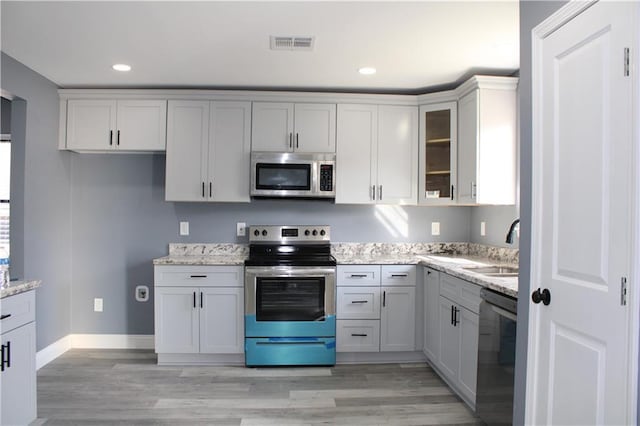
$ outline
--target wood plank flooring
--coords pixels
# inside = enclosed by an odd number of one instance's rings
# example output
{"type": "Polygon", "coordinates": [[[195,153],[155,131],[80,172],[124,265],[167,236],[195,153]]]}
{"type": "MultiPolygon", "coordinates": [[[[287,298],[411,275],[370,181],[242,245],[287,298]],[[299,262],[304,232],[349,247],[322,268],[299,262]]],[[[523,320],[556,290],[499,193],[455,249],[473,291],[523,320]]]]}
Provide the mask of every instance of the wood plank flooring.
{"type": "Polygon", "coordinates": [[[334,425],[481,425],[480,421],[426,364],[340,365],[334,367],[288,368],[202,367],[158,367],[153,351],[127,350],[75,350],[68,352],[38,371],[38,424],[51,425],[334,425]]]}

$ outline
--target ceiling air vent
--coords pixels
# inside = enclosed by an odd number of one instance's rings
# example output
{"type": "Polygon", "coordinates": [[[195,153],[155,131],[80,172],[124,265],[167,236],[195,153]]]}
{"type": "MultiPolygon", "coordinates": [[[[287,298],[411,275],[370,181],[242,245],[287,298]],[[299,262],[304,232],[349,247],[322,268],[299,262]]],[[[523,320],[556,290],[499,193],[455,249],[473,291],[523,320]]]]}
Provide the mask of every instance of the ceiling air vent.
{"type": "Polygon", "coordinates": [[[313,49],[314,37],[304,37],[282,36],[270,36],[270,46],[271,50],[305,50],[309,51],[313,49]]]}

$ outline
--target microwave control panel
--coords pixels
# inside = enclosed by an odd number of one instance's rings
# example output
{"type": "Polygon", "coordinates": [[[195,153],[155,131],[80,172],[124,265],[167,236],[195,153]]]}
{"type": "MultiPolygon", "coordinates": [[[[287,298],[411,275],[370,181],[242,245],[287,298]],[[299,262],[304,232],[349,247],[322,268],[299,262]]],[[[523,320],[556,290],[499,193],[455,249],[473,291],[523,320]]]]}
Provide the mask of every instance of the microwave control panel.
{"type": "Polygon", "coordinates": [[[320,164],[320,191],[333,191],[333,164],[320,164]]]}

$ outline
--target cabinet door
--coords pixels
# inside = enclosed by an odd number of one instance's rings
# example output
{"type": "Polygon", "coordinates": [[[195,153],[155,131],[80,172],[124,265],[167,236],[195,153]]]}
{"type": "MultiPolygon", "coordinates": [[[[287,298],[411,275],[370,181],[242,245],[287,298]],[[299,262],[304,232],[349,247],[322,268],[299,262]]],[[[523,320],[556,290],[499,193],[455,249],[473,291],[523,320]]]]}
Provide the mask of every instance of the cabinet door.
{"type": "Polygon", "coordinates": [[[36,419],[36,370],[35,361],[36,357],[35,346],[35,322],[32,322],[2,335],[1,344],[5,346],[4,358],[5,362],[5,368],[0,374],[0,425],[26,425],[36,419]],[[10,349],[6,349],[7,344],[10,349]],[[10,365],[6,364],[8,360],[10,365]]]}
{"type": "Polygon", "coordinates": [[[165,197],[167,201],[204,201],[208,199],[207,165],[208,153],[209,125],[209,101],[169,101],[168,108],[165,197]]]}
{"type": "Polygon", "coordinates": [[[337,125],[336,186],[336,203],[349,204],[371,204],[375,202],[374,191],[374,185],[376,185],[377,146],[378,138],[378,107],[374,105],[340,104],[337,108],[337,125]]]}
{"type": "Polygon", "coordinates": [[[424,274],[424,283],[425,287],[424,296],[424,301],[425,323],[424,328],[425,332],[424,345],[424,353],[432,362],[437,362],[439,351],[439,340],[440,326],[439,322],[440,314],[439,292],[440,278],[440,272],[430,269],[425,269],[424,274]]]}
{"type": "Polygon", "coordinates": [[[204,287],[199,289],[199,296],[202,302],[200,313],[200,353],[244,353],[244,306],[243,301],[244,289],[240,287],[204,287]]]}
{"type": "Polygon", "coordinates": [[[318,152],[325,153],[332,153],[336,152],[336,104],[295,104],[294,109],[294,150],[300,152],[305,152],[314,153],[318,152]]]}
{"type": "Polygon", "coordinates": [[[379,106],[378,125],[377,172],[377,183],[378,187],[377,202],[385,204],[417,204],[418,157],[418,138],[417,134],[418,122],[418,112],[417,107],[403,106],[386,106],[379,106]]]}
{"type": "Polygon", "coordinates": [[[293,151],[294,142],[293,139],[293,129],[294,109],[293,104],[289,103],[254,102],[252,108],[252,124],[251,151],[258,151],[281,152],[293,151]]]}
{"type": "Polygon", "coordinates": [[[213,201],[246,202],[250,202],[250,140],[251,102],[229,102],[212,102],[210,108],[210,125],[208,171],[207,185],[211,185],[211,188],[205,188],[213,201]]]}
{"type": "Polygon", "coordinates": [[[380,347],[380,351],[415,351],[415,287],[382,287],[383,293],[382,299],[381,320],[380,347]]]}
{"type": "Polygon", "coordinates": [[[75,150],[100,151],[114,149],[116,142],[116,100],[69,100],[67,114],[67,149],[75,150]]]}
{"type": "Polygon", "coordinates": [[[476,396],[477,365],[478,353],[479,321],[479,315],[464,308],[459,308],[458,316],[459,324],[458,324],[460,335],[460,351],[459,386],[461,390],[467,397],[471,401],[475,404],[476,396]]]}
{"type": "Polygon", "coordinates": [[[155,353],[199,353],[199,348],[199,292],[199,288],[169,287],[155,287],[154,305],[155,315],[155,353]]]}
{"type": "Polygon", "coordinates": [[[455,307],[454,303],[440,295],[439,302],[439,324],[440,330],[439,334],[440,338],[438,361],[438,365],[445,375],[457,383],[458,377],[460,354],[460,348],[459,327],[453,325],[452,320],[452,306],[455,307]]]}
{"type": "Polygon", "coordinates": [[[474,90],[460,99],[458,104],[459,122],[459,137],[458,142],[459,146],[458,155],[458,202],[464,204],[472,204],[476,203],[477,169],[477,157],[478,123],[479,112],[478,105],[478,91],[474,90]]]}
{"type": "Polygon", "coordinates": [[[115,141],[115,146],[120,150],[143,151],[164,151],[166,147],[166,131],[167,109],[167,101],[163,100],[125,100],[117,102],[117,133],[114,137],[115,141]]]}
{"type": "Polygon", "coordinates": [[[419,153],[419,204],[434,205],[440,205],[455,204],[457,153],[457,110],[456,101],[431,105],[420,106],[419,153]]]}

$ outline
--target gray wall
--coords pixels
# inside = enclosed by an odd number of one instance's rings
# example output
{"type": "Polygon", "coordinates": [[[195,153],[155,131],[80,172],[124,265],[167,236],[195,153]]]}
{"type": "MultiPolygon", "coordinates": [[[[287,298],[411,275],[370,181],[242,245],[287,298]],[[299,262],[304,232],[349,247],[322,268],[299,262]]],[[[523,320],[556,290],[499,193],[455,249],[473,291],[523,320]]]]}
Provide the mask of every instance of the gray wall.
{"type": "Polygon", "coordinates": [[[518,313],[514,410],[514,425],[524,425],[524,417],[526,386],[526,373],[529,305],[530,284],[529,280],[530,270],[531,216],[532,131],[531,82],[532,67],[531,62],[531,30],[567,2],[559,1],[524,1],[520,0],[520,71],[519,94],[520,134],[520,215],[521,219],[520,238],[520,265],[519,290],[518,313]]]}
{"type": "Polygon", "coordinates": [[[492,245],[501,247],[518,248],[519,238],[515,234],[513,244],[508,244],[505,242],[507,233],[512,222],[519,217],[519,212],[517,206],[483,206],[481,207],[475,207],[471,209],[470,222],[470,241],[475,243],[492,245]],[[480,227],[483,220],[485,223],[486,236],[481,236],[480,227]]]}
{"type": "Polygon", "coordinates": [[[134,290],[136,285],[153,285],[152,259],[166,255],[169,242],[248,242],[235,236],[236,221],[250,224],[328,224],[332,226],[332,240],[353,242],[438,241],[468,241],[470,207],[439,208],[354,206],[336,205],[325,202],[261,200],[249,204],[233,203],[176,203],[164,201],[164,155],[139,155],[71,154],[73,231],[72,245],[73,259],[72,329],[74,333],[153,334],[153,307],[151,302],[141,303],[134,300],[134,290]],[[394,236],[377,218],[386,214],[399,229],[411,229],[411,234],[394,236]],[[190,221],[190,237],[178,237],[179,221],[190,221]],[[431,221],[441,222],[441,235],[435,238],[430,235],[431,221]],[[104,312],[93,312],[93,300],[96,296],[104,299],[104,312]]]}
{"type": "Polygon", "coordinates": [[[12,274],[31,279],[42,279],[44,285],[36,291],[37,314],[37,349],[41,349],[69,333],[71,329],[70,305],[71,295],[71,248],[70,169],[69,153],[57,151],[57,140],[59,113],[57,88],[55,84],[2,53],[0,86],[5,90],[22,99],[12,103],[12,127],[23,122],[24,130],[13,128],[12,152],[15,145],[18,157],[12,167],[12,199],[17,191],[13,183],[21,187],[24,199],[12,205],[11,217],[23,218],[23,223],[16,222],[17,228],[12,227],[12,259],[18,269],[22,268],[22,273],[12,270],[12,274]],[[18,244],[13,244],[14,236],[18,244]]]}

